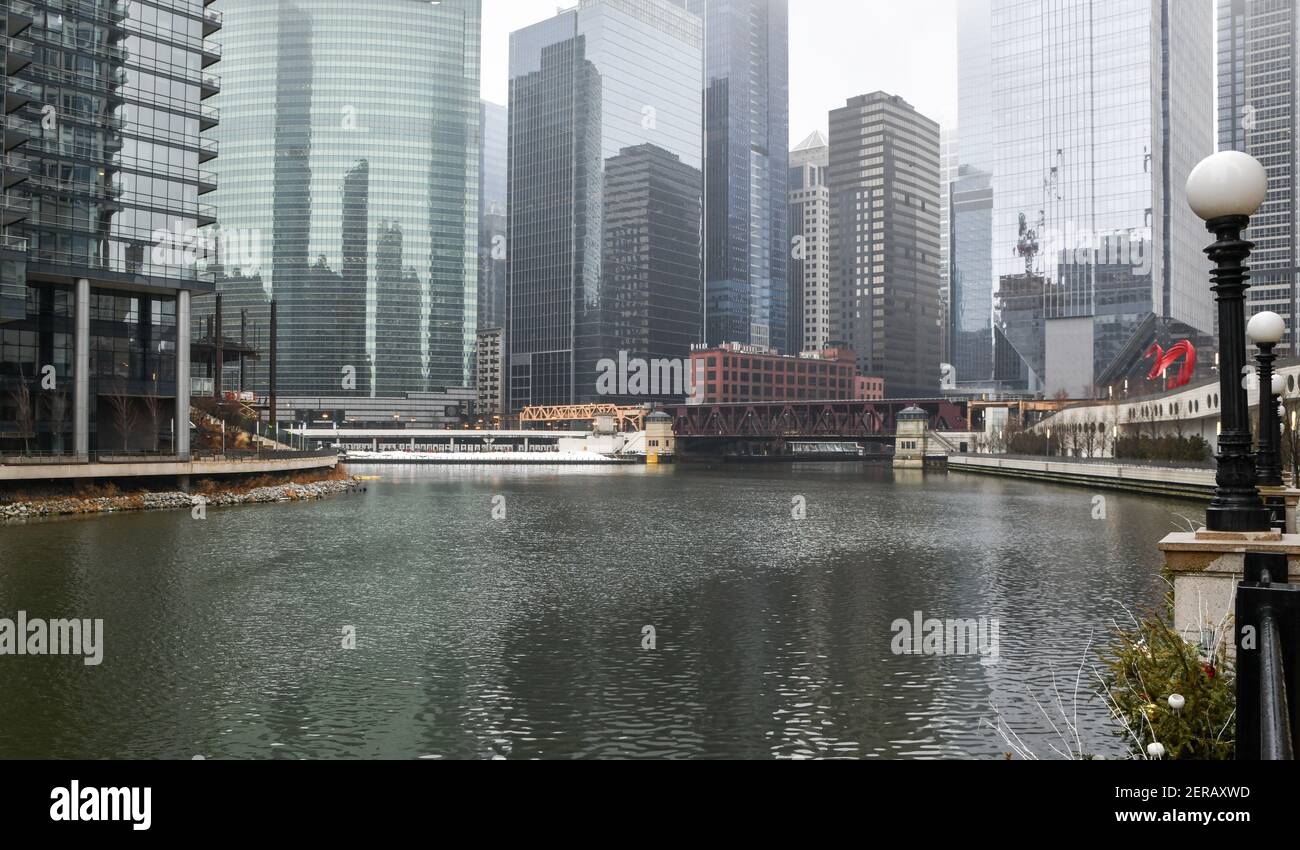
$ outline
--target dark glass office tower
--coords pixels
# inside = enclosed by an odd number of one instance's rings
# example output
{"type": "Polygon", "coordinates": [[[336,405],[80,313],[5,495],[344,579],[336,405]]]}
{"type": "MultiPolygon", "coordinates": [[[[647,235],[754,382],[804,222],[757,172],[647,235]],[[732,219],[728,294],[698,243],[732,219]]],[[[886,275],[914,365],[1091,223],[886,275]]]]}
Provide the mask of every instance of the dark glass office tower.
{"type": "Polygon", "coordinates": [[[788,0],[677,0],[705,20],[706,206],[707,337],[709,345],[732,342],[770,347],[785,353],[793,346],[788,328],[788,272],[791,252],[787,187],[789,162],[788,0]]]}
{"type": "Polygon", "coordinates": [[[1295,196],[1298,149],[1297,74],[1296,50],[1300,32],[1300,17],[1294,0],[1218,0],[1219,120],[1219,149],[1249,152],[1263,164],[1269,177],[1269,193],[1262,208],[1253,216],[1247,238],[1257,244],[1251,258],[1251,289],[1248,293],[1250,312],[1274,311],[1287,320],[1288,335],[1284,343],[1294,352],[1296,298],[1298,233],[1295,196]]]}
{"type": "Polygon", "coordinates": [[[394,0],[348,3],[335,0],[224,0],[227,84],[217,99],[227,119],[218,135],[228,155],[221,160],[222,188],[217,194],[222,230],[259,236],[262,245],[261,274],[279,304],[278,390],[283,397],[394,394],[471,384],[477,317],[479,222],[479,0],[444,0],[436,4],[394,0]],[[381,317],[381,298],[387,304],[417,304],[414,321],[405,312],[397,323],[381,317]],[[400,242],[402,257],[383,256],[384,280],[380,282],[381,238],[387,251],[400,242]]]}
{"type": "Polygon", "coordinates": [[[222,27],[222,15],[200,0],[80,0],[76,2],[9,2],[0,5],[4,36],[3,235],[0,270],[0,452],[161,451],[189,455],[189,329],[191,297],[212,291],[211,276],[200,272],[196,230],[214,222],[213,209],[200,198],[215,188],[214,176],[201,165],[215,157],[215,145],[201,133],[217,126],[217,111],[203,101],[220,91],[222,81],[210,70],[222,54],[220,46],[206,39],[222,27]]]}
{"type": "Polygon", "coordinates": [[[886,394],[892,398],[930,398],[938,395],[940,378],[939,126],[900,97],[879,91],[850,99],[845,106],[830,112],[829,168],[826,175],[831,197],[830,225],[832,344],[846,346],[856,354],[859,373],[884,378],[886,394]]]}
{"type": "Polygon", "coordinates": [[[511,407],[595,401],[598,361],[642,350],[655,357],[680,357],[702,337],[700,244],[703,193],[701,139],[702,40],[700,19],[667,0],[583,0],[580,6],[512,34],[509,121],[509,280],[507,342],[511,407]]]}
{"type": "MultiPolygon", "coordinates": [[[[689,358],[691,345],[700,342],[701,257],[700,206],[701,172],[658,146],[647,144],[627,148],[605,162],[602,273],[603,298],[602,337],[590,355],[612,356],[606,352],[627,352],[629,358],[689,358]]],[[[641,397],[625,399],[636,404],[647,400],[641,397]]],[[[672,397],[674,393],[666,387],[661,396],[672,397]]]]}

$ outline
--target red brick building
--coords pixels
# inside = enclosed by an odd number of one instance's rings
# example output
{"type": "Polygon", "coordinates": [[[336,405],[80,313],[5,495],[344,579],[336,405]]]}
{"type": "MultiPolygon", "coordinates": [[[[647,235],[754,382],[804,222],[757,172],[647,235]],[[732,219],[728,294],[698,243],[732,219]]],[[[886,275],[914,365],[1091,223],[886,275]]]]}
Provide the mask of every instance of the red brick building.
{"type": "Polygon", "coordinates": [[[692,351],[692,375],[699,385],[688,401],[701,404],[739,402],[830,400],[871,400],[884,398],[884,380],[856,375],[855,354],[847,349],[830,349],[813,355],[783,356],[758,347],[728,344],[717,348],[692,351]]]}

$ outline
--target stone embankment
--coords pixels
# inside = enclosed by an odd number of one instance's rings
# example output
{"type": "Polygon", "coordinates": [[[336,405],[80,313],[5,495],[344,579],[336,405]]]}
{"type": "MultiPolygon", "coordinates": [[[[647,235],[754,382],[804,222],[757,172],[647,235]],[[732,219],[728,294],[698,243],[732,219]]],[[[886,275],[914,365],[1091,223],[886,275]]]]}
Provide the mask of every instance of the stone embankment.
{"type": "Polygon", "coordinates": [[[150,510],[189,509],[199,505],[218,507],[296,501],[313,501],[358,489],[363,485],[359,479],[343,479],[301,484],[288,484],[255,488],[247,491],[226,491],[210,494],[189,494],[182,492],[141,493],[112,496],[83,498],[70,496],[0,504],[0,520],[150,510]]]}

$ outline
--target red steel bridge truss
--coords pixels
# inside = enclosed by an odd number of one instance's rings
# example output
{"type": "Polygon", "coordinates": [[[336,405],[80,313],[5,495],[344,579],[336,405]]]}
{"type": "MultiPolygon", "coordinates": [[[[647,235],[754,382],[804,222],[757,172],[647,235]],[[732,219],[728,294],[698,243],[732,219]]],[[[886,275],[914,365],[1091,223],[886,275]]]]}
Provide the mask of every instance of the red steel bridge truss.
{"type": "Polygon", "coordinates": [[[966,403],[940,399],[911,401],[903,400],[823,402],[786,402],[683,405],[668,410],[674,417],[674,431],[678,438],[721,438],[787,441],[793,439],[819,438],[860,439],[893,439],[897,413],[911,406],[921,407],[930,415],[930,428],[934,430],[967,430],[966,403]]]}

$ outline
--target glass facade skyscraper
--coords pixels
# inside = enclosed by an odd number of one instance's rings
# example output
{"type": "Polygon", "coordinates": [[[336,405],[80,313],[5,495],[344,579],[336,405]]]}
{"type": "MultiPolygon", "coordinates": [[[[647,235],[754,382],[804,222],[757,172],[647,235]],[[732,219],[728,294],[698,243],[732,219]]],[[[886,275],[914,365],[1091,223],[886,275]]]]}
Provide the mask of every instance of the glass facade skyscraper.
{"type": "Polygon", "coordinates": [[[790,244],[787,195],[789,131],[788,0],[676,0],[704,19],[706,76],[705,99],[707,182],[706,221],[707,338],[710,346],[728,342],[765,346],[784,352],[798,345],[788,332],[790,244]]]}
{"type": "Polygon", "coordinates": [[[221,47],[207,38],[222,28],[222,15],[201,0],[84,0],[65,2],[6,2],[0,9],[4,24],[3,240],[0,250],[0,452],[41,451],[85,456],[94,451],[160,451],[189,455],[189,325],[191,297],[212,292],[212,279],[198,268],[193,235],[216,219],[204,196],[215,189],[214,175],[202,165],[216,156],[214,142],[203,134],[217,126],[218,112],[207,102],[222,86],[211,67],[221,58],[221,47]]]}
{"type": "Polygon", "coordinates": [[[225,87],[216,100],[226,118],[217,136],[223,148],[219,204],[221,232],[262,246],[255,264],[279,307],[278,388],[282,396],[392,395],[472,385],[478,296],[480,103],[479,94],[480,0],[445,0],[434,4],[395,0],[342,3],[331,0],[225,0],[225,87]]]}
{"type": "Polygon", "coordinates": [[[994,376],[992,217],[993,213],[993,122],[991,32],[992,22],[990,0],[967,0],[959,5],[958,54],[959,150],[957,172],[950,188],[949,279],[948,331],[949,353],[958,385],[987,386],[994,376]]]}
{"type": "Polygon", "coordinates": [[[507,334],[510,406],[616,401],[597,394],[597,363],[605,358],[688,358],[691,345],[702,341],[702,36],[700,19],[668,0],[583,0],[579,6],[512,34],[510,45],[509,162],[509,281],[507,334]]]}
{"type": "Polygon", "coordinates": [[[940,359],[943,364],[951,365],[951,324],[950,320],[951,288],[950,284],[952,235],[952,186],[956,182],[959,166],[959,142],[957,128],[953,126],[942,126],[940,134],[940,301],[942,328],[940,339],[940,359]]]}
{"type": "Polygon", "coordinates": [[[479,252],[478,323],[479,329],[501,329],[505,322],[505,302],[508,270],[506,261],[507,219],[506,215],[507,183],[508,108],[483,100],[480,115],[480,130],[482,145],[479,192],[480,237],[479,252]]]}
{"type": "MultiPolygon", "coordinates": [[[[992,142],[992,276],[1000,285],[1019,280],[1042,280],[1043,356],[1037,360],[1034,345],[1017,343],[1035,331],[999,320],[999,338],[1018,348],[1027,387],[1054,394],[1063,390],[1076,397],[1091,395],[1113,365],[1128,358],[1157,322],[1203,331],[1213,328],[1213,297],[1205,283],[1204,227],[1186,205],[1185,178],[1201,158],[1213,152],[1213,11],[1209,0],[1065,0],[1046,5],[1028,0],[991,0],[990,11],[992,142]]],[[[977,160],[976,127],[962,114],[962,160],[977,160]]],[[[1032,315],[1018,303],[1015,316],[1032,315]]],[[[963,27],[976,25],[963,16],[963,27]]]]}
{"type": "Polygon", "coordinates": [[[1257,245],[1251,257],[1251,289],[1247,292],[1250,312],[1273,311],[1285,317],[1289,332],[1283,344],[1294,354],[1298,239],[1295,191],[1298,150],[1296,134],[1300,131],[1297,108],[1297,42],[1300,38],[1300,15],[1293,0],[1218,0],[1219,78],[1219,149],[1245,151],[1261,161],[1269,176],[1269,193],[1261,209],[1253,216],[1246,237],[1257,245]]]}

